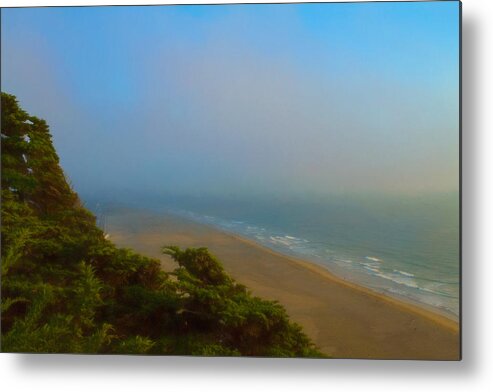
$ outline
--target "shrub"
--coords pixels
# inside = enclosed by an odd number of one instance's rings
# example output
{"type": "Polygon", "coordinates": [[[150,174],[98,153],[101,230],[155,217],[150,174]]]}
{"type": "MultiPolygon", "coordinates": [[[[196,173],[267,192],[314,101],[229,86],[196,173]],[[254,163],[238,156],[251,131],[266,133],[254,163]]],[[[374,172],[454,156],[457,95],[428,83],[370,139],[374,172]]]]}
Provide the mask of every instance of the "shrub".
{"type": "Polygon", "coordinates": [[[182,250],[171,245],[162,249],[178,263],[178,268],[169,274],[161,270],[159,261],[139,255],[130,250],[116,248],[96,225],[96,219],[83,205],[66,180],[53,147],[47,124],[21,110],[14,96],[2,93],[2,202],[1,211],[2,259],[1,318],[2,350],[10,352],[68,353],[103,353],[192,355],[320,356],[299,326],[290,322],[281,304],[252,296],[245,287],[228,276],[218,260],[204,248],[182,250]]]}

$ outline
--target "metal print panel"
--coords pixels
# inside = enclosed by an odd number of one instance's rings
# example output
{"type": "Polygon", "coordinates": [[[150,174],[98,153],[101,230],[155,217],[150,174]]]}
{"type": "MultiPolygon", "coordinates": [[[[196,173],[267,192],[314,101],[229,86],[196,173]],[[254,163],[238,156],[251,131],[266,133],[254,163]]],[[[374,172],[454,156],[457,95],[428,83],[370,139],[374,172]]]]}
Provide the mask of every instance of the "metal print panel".
{"type": "Polygon", "coordinates": [[[460,5],[458,1],[400,2],[5,8],[1,9],[1,71],[2,277],[1,340],[2,352],[450,360],[460,360],[460,5]]]}

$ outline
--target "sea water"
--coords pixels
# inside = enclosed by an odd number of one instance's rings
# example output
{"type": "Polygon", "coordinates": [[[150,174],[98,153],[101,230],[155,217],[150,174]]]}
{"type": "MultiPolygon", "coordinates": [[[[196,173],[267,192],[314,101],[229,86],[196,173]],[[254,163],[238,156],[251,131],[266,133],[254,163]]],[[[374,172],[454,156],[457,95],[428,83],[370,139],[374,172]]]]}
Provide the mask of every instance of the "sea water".
{"type": "Polygon", "coordinates": [[[246,237],[278,252],[312,261],[341,277],[380,292],[428,305],[457,318],[459,314],[460,257],[459,242],[459,197],[457,193],[420,196],[340,196],[312,198],[253,198],[247,199],[233,198],[174,198],[162,203],[160,209],[246,237]]]}

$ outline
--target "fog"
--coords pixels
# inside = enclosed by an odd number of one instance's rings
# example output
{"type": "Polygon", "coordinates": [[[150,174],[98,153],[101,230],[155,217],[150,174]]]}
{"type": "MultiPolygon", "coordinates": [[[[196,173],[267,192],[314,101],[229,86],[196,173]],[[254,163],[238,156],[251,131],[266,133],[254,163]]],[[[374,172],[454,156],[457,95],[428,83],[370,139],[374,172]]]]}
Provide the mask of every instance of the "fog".
{"type": "Polygon", "coordinates": [[[2,10],[2,91],[16,95],[25,110],[48,121],[62,165],[74,188],[83,195],[114,194],[244,195],[289,195],[375,192],[408,194],[458,191],[459,144],[458,25],[458,3],[450,2],[297,5],[57,8],[2,10]]]}

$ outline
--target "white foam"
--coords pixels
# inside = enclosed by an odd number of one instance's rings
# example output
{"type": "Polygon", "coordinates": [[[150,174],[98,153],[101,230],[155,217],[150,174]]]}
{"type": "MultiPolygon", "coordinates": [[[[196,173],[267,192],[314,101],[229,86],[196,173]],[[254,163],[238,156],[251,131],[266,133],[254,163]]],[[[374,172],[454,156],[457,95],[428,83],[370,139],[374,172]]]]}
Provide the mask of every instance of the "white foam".
{"type": "Polygon", "coordinates": [[[380,270],[377,268],[370,266],[364,266],[364,268],[368,270],[378,274],[379,272],[380,274],[380,270]]]}
{"type": "Polygon", "coordinates": [[[401,284],[412,288],[419,289],[419,287],[413,279],[407,278],[400,278],[394,275],[388,275],[384,273],[377,273],[376,276],[392,281],[398,284],[401,284]]]}
{"type": "Polygon", "coordinates": [[[289,240],[284,237],[276,236],[270,236],[270,238],[271,242],[279,244],[279,243],[289,247],[293,244],[289,241],[289,240]]]}
{"type": "Polygon", "coordinates": [[[362,267],[366,269],[375,269],[379,272],[380,265],[375,263],[361,263],[362,267]]]}
{"type": "Polygon", "coordinates": [[[376,257],[370,256],[365,256],[366,259],[369,260],[377,262],[382,262],[382,260],[376,257]]]}
{"type": "Polygon", "coordinates": [[[423,287],[419,287],[419,290],[430,293],[451,298],[458,298],[458,297],[441,291],[437,291],[427,288],[423,287]]]}
{"type": "Polygon", "coordinates": [[[415,277],[415,275],[411,273],[399,270],[392,270],[395,272],[408,277],[415,277]]]}

